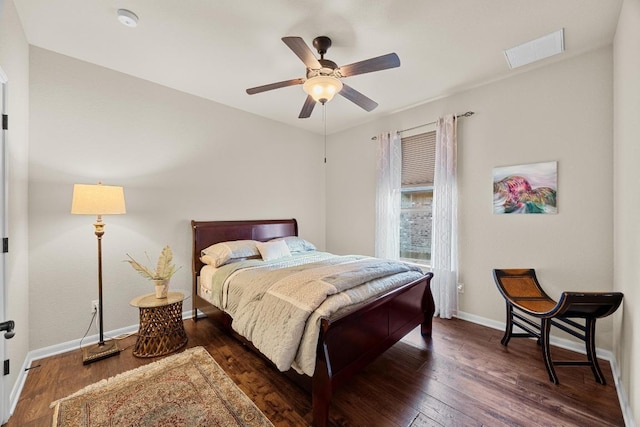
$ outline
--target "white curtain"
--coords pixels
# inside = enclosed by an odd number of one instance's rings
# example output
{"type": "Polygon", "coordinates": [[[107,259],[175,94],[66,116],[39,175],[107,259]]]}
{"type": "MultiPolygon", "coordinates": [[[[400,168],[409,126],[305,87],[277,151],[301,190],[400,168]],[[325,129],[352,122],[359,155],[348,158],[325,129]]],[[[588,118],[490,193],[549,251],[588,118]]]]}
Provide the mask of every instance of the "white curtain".
{"type": "Polygon", "coordinates": [[[380,258],[393,259],[399,259],[401,184],[401,173],[402,163],[401,140],[397,132],[382,134],[378,136],[378,145],[377,168],[378,168],[376,202],[376,221],[375,256],[380,258]]]}
{"type": "Polygon", "coordinates": [[[444,318],[450,318],[457,313],[458,250],[457,237],[457,160],[456,119],[454,115],[448,115],[438,119],[436,126],[436,145],[434,179],[432,247],[432,270],[434,274],[431,285],[436,307],[435,315],[444,318]]]}

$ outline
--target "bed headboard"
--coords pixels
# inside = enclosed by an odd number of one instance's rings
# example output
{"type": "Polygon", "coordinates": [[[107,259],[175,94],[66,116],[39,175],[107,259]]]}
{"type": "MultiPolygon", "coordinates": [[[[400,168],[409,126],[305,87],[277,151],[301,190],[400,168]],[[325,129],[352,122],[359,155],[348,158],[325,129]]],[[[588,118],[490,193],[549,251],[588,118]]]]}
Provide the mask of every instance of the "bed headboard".
{"type": "Polygon", "coordinates": [[[298,228],[296,219],[286,219],[284,220],[257,220],[235,221],[191,221],[193,241],[192,268],[194,279],[199,273],[204,264],[200,260],[200,256],[201,250],[213,244],[226,241],[239,240],[250,240],[267,241],[274,238],[298,235],[298,228]]]}

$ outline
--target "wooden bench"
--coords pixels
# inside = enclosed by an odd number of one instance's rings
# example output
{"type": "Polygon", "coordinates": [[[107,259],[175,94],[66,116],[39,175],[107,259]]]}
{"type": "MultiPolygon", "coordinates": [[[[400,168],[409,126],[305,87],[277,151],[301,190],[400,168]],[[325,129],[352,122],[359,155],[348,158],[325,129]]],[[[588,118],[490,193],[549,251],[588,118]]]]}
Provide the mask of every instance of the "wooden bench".
{"type": "Polygon", "coordinates": [[[563,292],[558,302],[549,297],[541,287],[537,279],[534,269],[493,269],[493,275],[498,288],[506,302],[506,324],[505,333],[501,341],[502,345],[506,346],[512,337],[535,337],[542,348],[542,354],[550,380],[555,384],[560,384],[553,366],[590,366],[597,382],[601,384],[607,384],[598,363],[595,348],[595,319],[605,317],[615,312],[622,302],[623,294],[618,292],[563,292]],[[549,333],[552,325],[580,339],[585,342],[587,361],[552,361],[549,345],[549,333]],[[520,327],[524,332],[513,333],[513,325],[520,327]],[[572,320],[572,318],[584,319],[584,325],[572,320]]]}

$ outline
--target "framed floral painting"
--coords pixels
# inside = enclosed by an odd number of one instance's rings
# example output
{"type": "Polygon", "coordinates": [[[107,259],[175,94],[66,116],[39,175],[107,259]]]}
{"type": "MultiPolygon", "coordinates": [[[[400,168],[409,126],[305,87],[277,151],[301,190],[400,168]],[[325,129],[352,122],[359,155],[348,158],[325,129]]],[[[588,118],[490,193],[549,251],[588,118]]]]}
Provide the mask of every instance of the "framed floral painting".
{"type": "Polygon", "coordinates": [[[557,214],[557,162],[548,162],[493,168],[493,211],[497,214],[557,214]]]}

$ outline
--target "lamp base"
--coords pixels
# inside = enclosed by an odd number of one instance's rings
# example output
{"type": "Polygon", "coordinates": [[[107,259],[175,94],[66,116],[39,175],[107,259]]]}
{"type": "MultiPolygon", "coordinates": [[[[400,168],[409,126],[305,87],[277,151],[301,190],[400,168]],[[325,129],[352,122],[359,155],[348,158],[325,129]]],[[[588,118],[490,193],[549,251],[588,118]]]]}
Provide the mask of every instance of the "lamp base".
{"type": "Polygon", "coordinates": [[[105,341],[102,345],[98,344],[95,344],[88,346],[82,348],[83,354],[83,363],[84,365],[100,360],[113,356],[118,355],[121,350],[119,349],[116,341],[111,340],[109,341],[105,341]]]}

